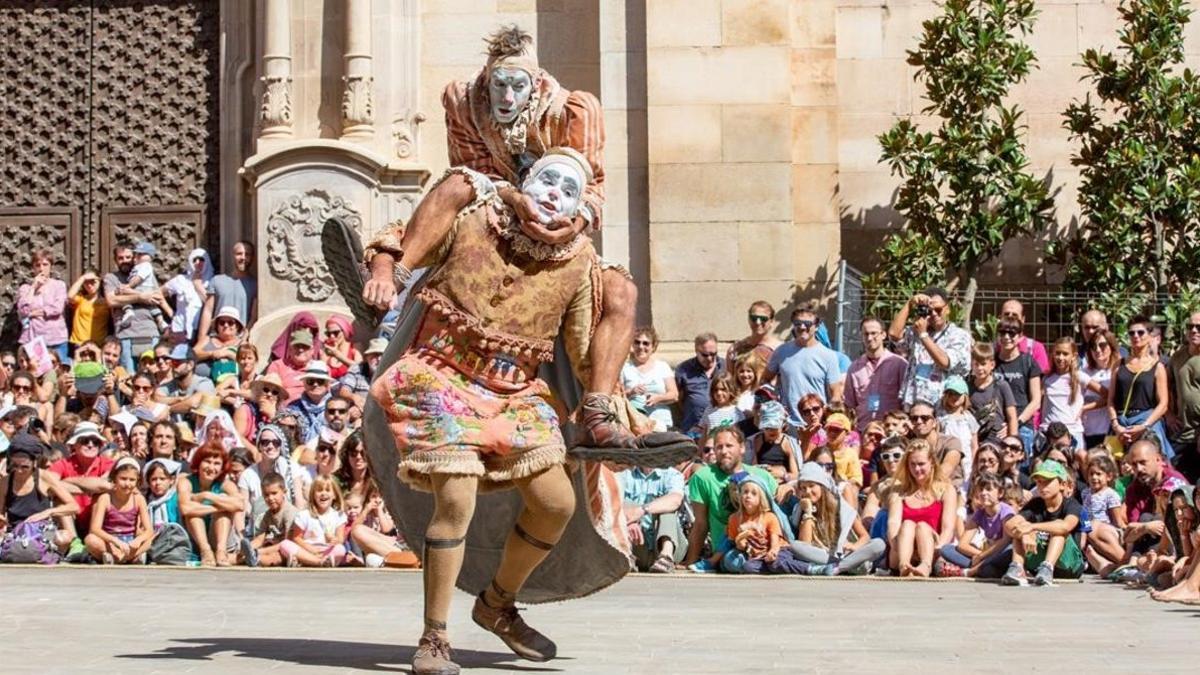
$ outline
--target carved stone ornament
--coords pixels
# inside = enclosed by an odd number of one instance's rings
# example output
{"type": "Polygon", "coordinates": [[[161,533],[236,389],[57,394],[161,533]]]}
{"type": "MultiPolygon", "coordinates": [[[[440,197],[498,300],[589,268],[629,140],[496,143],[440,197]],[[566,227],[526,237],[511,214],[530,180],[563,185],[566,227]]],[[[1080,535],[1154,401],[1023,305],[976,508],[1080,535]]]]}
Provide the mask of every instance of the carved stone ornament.
{"type": "Polygon", "coordinates": [[[412,112],[407,110],[393,120],[393,133],[395,152],[398,159],[409,159],[417,154],[417,142],[418,126],[427,119],[422,112],[412,112]]]}
{"type": "Polygon", "coordinates": [[[260,114],[260,118],[263,128],[288,127],[292,125],[291,78],[284,76],[265,76],[260,79],[264,85],[260,114]]]}
{"type": "Polygon", "coordinates": [[[339,218],[357,231],[362,232],[362,219],[358,210],[342,198],[318,189],[313,189],[288,199],[273,211],[267,223],[267,256],[268,266],[273,275],[282,280],[294,282],[297,287],[297,296],[301,301],[320,302],[329,298],[336,290],[335,281],[324,260],[320,238],[324,223],[331,218],[339,218]]]}
{"type": "Polygon", "coordinates": [[[361,125],[370,125],[374,123],[373,78],[369,76],[349,76],[343,78],[346,84],[342,100],[342,114],[344,126],[349,127],[361,125]]]}

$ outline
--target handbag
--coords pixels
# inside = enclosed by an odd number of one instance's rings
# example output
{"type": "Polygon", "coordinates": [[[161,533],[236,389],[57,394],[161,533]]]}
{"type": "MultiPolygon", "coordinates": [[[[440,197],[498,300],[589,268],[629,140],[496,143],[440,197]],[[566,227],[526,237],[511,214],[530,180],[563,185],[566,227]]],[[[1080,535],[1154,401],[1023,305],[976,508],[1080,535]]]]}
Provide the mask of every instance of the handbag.
{"type": "Polygon", "coordinates": [[[8,563],[25,564],[57,564],[62,558],[54,544],[57,529],[51,520],[42,520],[37,522],[24,521],[8,532],[0,543],[0,561],[8,563]]]}

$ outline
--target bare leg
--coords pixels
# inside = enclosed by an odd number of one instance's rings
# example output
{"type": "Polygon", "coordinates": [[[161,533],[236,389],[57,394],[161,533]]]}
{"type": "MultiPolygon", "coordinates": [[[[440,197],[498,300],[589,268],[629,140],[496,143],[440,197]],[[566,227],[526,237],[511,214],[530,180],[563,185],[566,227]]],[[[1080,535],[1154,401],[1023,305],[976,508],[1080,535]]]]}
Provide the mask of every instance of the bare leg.
{"type": "Polygon", "coordinates": [[[628,356],[632,342],[636,319],[637,289],[633,281],[616,269],[605,269],[601,276],[603,291],[602,313],[589,347],[589,354],[592,367],[591,379],[587,384],[587,393],[612,394],[616,389],[621,368],[628,356]]]}
{"type": "Polygon", "coordinates": [[[213,514],[211,530],[211,540],[217,566],[231,566],[227,545],[233,522],[232,517],[226,513],[213,514]]]}
{"type": "Polygon", "coordinates": [[[395,538],[383,534],[369,527],[360,524],[353,527],[351,533],[351,537],[359,546],[365,554],[372,553],[382,556],[397,549],[395,538]]]}
{"type": "Polygon", "coordinates": [[[214,553],[210,544],[208,533],[205,527],[204,518],[199,516],[194,517],[185,518],[186,527],[196,547],[201,559],[202,566],[214,566],[215,562],[214,553]]]}
{"type": "Polygon", "coordinates": [[[918,559],[918,563],[913,570],[914,575],[924,577],[930,577],[937,540],[937,533],[926,523],[917,523],[915,535],[915,541],[918,559]]]}
{"type": "Polygon", "coordinates": [[[1151,591],[1151,597],[1156,600],[1164,602],[1200,602],[1200,557],[1193,556],[1190,565],[1181,581],[1168,589],[1151,591]]]}
{"type": "Polygon", "coordinates": [[[903,521],[898,535],[896,544],[898,567],[901,577],[911,576],[913,572],[912,560],[916,534],[916,523],[913,521],[903,521]]]}
{"type": "Polygon", "coordinates": [[[1114,527],[1106,523],[1093,523],[1093,531],[1089,536],[1088,540],[1090,544],[1089,548],[1094,550],[1109,562],[1119,562],[1124,554],[1124,549],[1121,544],[1117,531],[1114,527]]]}
{"type": "Polygon", "coordinates": [[[84,539],[85,546],[92,558],[98,561],[103,561],[104,554],[108,549],[105,541],[98,536],[89,533],[84,539]]]}

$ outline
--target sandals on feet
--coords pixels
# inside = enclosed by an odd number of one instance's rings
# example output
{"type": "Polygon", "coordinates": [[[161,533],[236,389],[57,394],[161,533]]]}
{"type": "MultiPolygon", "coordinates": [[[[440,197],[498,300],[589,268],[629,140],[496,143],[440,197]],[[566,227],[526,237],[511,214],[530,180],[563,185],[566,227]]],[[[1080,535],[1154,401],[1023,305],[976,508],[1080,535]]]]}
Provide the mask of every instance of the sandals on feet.
{"type": "Polygon", "coordinates": [[[658,557],[649,569],[649,572],[654,573],[673,573],[675,566],[673,556],[663,554],[658,557]]]}

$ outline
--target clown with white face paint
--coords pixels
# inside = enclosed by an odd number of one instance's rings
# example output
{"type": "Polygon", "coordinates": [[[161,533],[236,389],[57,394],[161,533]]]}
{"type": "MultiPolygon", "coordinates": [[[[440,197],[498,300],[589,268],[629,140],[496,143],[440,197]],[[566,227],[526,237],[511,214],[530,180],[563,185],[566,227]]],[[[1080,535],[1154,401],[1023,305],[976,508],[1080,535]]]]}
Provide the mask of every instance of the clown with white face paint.
{"type": "Polygon", "coordinates": [[[581,180],[578,169],[563,161],[552,160],[535,173],[531,171],[523,187],[523,191],[537,207],[540,223],[550,224],[556,217],[565,216],[569,217],[577,212],[582,191],[581,180]]]}
{"type": "Polygon", "coordinates": [[[531,94],[533,85],[530,74],[521,68],[495,68],[490,75],[489,86],[492,114],[496,121],[503,125],[512,124],[525,108],[531,94]]]}

